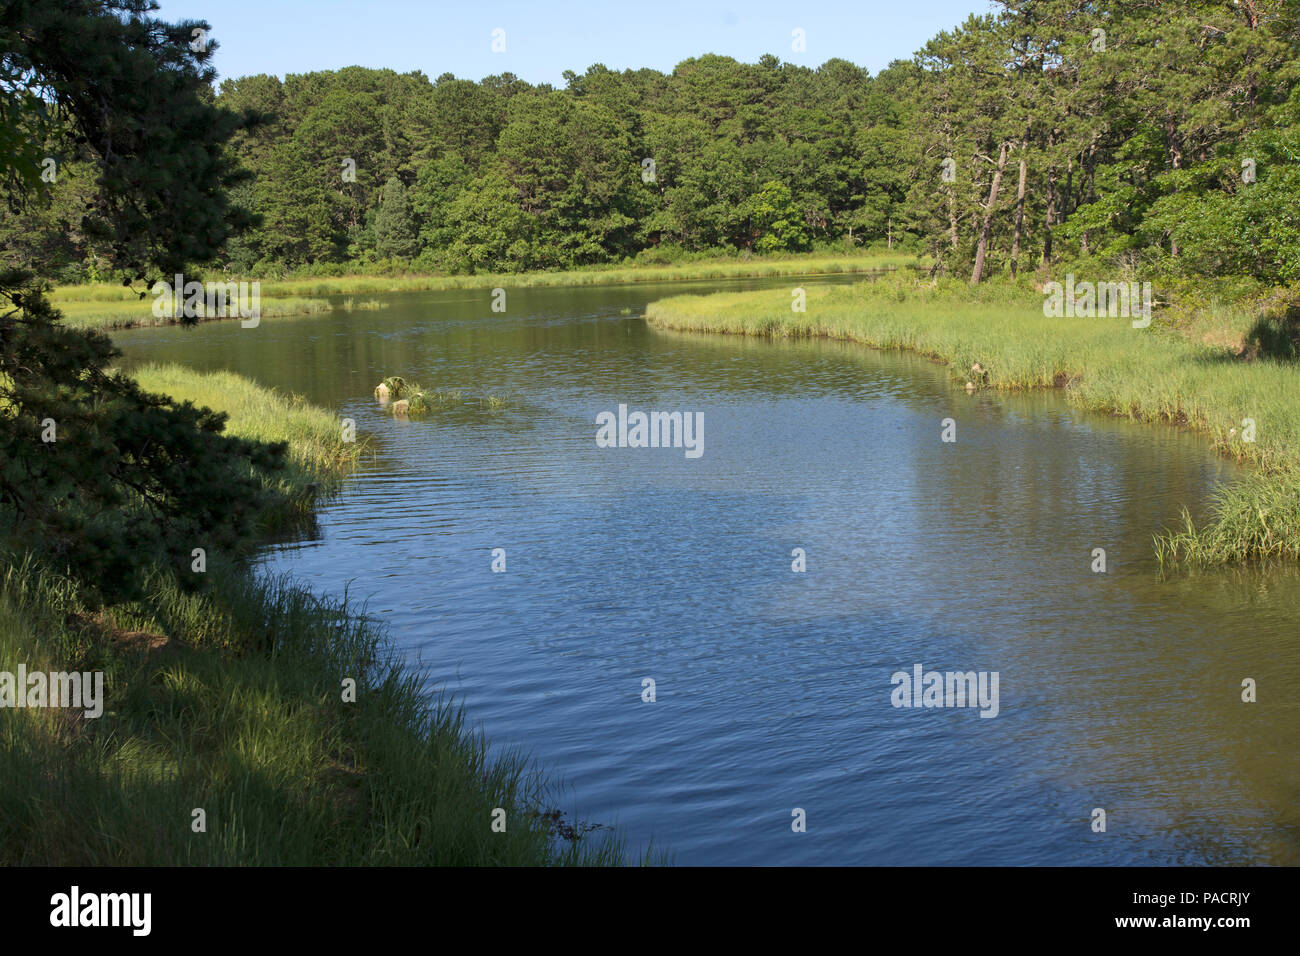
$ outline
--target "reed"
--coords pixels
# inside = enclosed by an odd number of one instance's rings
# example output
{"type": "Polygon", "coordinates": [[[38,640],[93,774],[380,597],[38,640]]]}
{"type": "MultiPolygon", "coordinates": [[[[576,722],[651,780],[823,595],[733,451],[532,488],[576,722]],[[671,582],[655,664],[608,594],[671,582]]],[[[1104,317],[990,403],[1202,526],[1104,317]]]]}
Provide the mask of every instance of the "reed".
{"type": "MultiPolygon", "coordinates": [[[[71,327],[110,330],[177,325],[179,320],[169,316],[157,317],[152,312],[153,299],[112,301],[91,298],[86,300],[52,296],[51,301],[61,311],[63,324],[71,327]]],[[[333,306],[324,299],[288,296],[269,300],[263,299],[260,305],[260,320],[291,316],[319,314],[330,310],[333,306]]],[[[215,315],[211,317],[200,317],[199,321],[218,321],[237,316],[215,315]]],[[[356,308],[371,308],[364,304],[356,308]]],[[[76,289],[81,287],[62,287],[76,289]]]]}
{"type": "MultiPolygon", "coordinates": [[[[540,772],[518,753],[493,756],[453,703],[435,694],[398,661],[385,629],[349,597],[320,598],[286,578],[261,575],[210,554],[203,587],[184,586],[171,570],[154,569],[140,601],[106,607],[83,606],[78,587],[33,555],[4,555],[0,573],[0,671],[101,671],[107,698],[100,718],[60,708],[0,709],[0,865],[92,866],[111,865],[497,865],[618,864],[627,858],[616,831],[602,829],[578,838],[555,809],[551,788],[540,772]],[[496,810],[505,811],[503,833],[491,827],[496,810]],[[196,808],[203,810],[206,832],[196,832],[196,808]]],[[[290,474],[282,491],[311,501],[340,482],[363,453],[365,442],[349,442],[335,414],[226,372],[200,373],[173,366],[147,366],[136,374],[144,388],[228,412],[227,432],[243,437],[288,442],[290,474]]]]}
{"type": "Polygon", "coordinates": [[[1216,490],[1209,514],[1198,523],[1187,514],[1184,527],[1158,537],[1154,551],[1163,566],[1212,565],[1271,558],[1300,559],[1300,404],[1300,369],[1291,361],[1242,352],[1241,329],[1260,321],[1261,315],[1242,305],[1229,321],[1238,334],[1227,341],[1207,340],[1157,314],[1149,328],[1134,329],[1129,318],[1045,318],[1041,296],[1030,283],[993,283],[973,288],[961,282],[924,282],[896,275],[883,281],[806,289],[806,312],[793,312],[790,290],[675,296],[650,303],[645,317],[652,327],[690,331],[788,337],[817,336],[850,341],[881,349],[907,349],[949,364],[957,385],[1000,389],[1061,388],[1072,405],[1139,421],[1168,422],[1201,432],[1217,451],[1254,467],[1254,477],[1216,490]]]}
{"type": "MultiPolygon", "coordinates": [[[[792,275],[834,275],[897,268],[915,260],[912,256],[898,253],[813,254],[774,257],[727,257],[664,265],[651,264],[593,267],[565,271],[463,275],[416,273],[395,276],[354,274],[340,276],[271,278],[254,275],[235,278],[258,281],[264,316],[270,314],[265,306],[275,301],[311,302],[314,312],[330,308],[320,297],[466,289],[523,288],[617,284],[792,275]]],[[[49,294],[50,301],[72,319],[89,323],[117,321],[140,325],[152,324],[152,296],[139,297],[139,290],[107,282],[56,286],[49,294]]],[[[366,310],[383,307],[381,301],[352,302],[352,310],[366,310]]]]}

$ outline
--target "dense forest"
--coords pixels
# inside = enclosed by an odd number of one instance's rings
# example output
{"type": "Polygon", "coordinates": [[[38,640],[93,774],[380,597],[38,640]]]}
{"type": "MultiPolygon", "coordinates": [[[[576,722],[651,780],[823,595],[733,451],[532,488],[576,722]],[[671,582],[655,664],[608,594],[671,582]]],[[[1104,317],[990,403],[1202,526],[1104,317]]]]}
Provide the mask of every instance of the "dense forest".
{"type": "MultiPolygon", "coordinates": [[[[1093,255],[1179,274],[1246,274],[1270,282],[1300,279],[1300,91],[1300,3],[1295,0],[999,0],[992,11],[935,37],[910,60],[898,60],[876,75],[841,59],[810,70],[766,55],[753,65],[710,54],[683,61],[669,75],[650,69],[616,72],[599,65],[566,76],[566,89],[532,85],[508,73],[475,81],[360,68],[278,77],[262,75],[225,80],[212,94],[214,103],[244,118],[227,157],[249,173],[232,191],[231,202],[260,216],[259,224],[226,242],[216,263],[230,273],[253,275],[388,267],[457,272],[557,269],[607,262],[668,261],[716,251],[765,253],[884,244],[925,250],[945,273],[979,279],[1093,255]]],[[[104,275],[93,232],[82,228],[82,209],[97,187],[74,141],[47,144],[60,172],[46,187],[47,202],[10,211],[0,228],[0,246],[13,262],[42,262],[51,277],[71,281],[104,275]]]]}

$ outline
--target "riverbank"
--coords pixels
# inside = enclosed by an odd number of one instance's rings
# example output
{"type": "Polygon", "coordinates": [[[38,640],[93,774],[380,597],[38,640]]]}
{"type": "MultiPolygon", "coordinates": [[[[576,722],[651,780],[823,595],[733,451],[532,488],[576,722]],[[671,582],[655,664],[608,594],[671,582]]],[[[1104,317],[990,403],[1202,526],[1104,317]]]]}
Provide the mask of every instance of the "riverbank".
{"type": "MultiPolygon", "coordinates": [[[[263,318],[318,313],[333,308],[327,296],[361,295],[479,289],[606,285],[700,280],[848,274],[900,267],[915,260],[910,254],[884,252],[829,255],[814,253],[779,257],[721,258],[666,265],[613,266],[556,272],[534,272],[510,274],[446,275],[423,274],[314,276],[265,279],[253,275],[242,279],[259,282],[263,318]]],[[[56,286],[49,295],[50,302],[65,314],[65,324],[110,330],[175,323],[171,318],[156,318],[152,313],[153,294],[140,299],[138,293],[111,283],[56,286]]],[[[352,305],[357,309],[377,308],[381,304],[371,300],[352,305]]]]}
{"type": "Polygon", "coordinates": [[[1171,422],[1206,434],[1216,451],[1253,466],[1251,476],[1217,490],[1209,514],[1198,521],[1184,511],[1183,526],[1156,539],[1154,552],[1163,566],[1211,566],[1265,558],[1300,559],[1300,410],[1293,397],[1300,392],[1300,371],[1292,361],[1260,352],[1260,330],[1278,326],[1278,297],[1224,303],[1217,320],[1182,300],[1172,303],[1145,328],[1133,328],[1130,318],[1051,318],[1043,316],[1043,294],[1031,282],[990,282],[974,288],[961,281],[927,281],[899,274],[878,282],[807,289],[805,312],[794,312],[789,290],[674,296],[649,304],[646,321],[657,329],[784,337],[816,336],[849,341],[880,349],[908,349],[952,366],[957,388],[985,389],[1061,388],[1072,405],[1138,420],[1171,422]]]}
{"type": "MultiPolygon", "coordinates": [[[[57,288],[55,294],[63,297],[54,303],[62,314],[64,325],[77,328],[91,328],[109,331],[180,324],[173,315],[156,316],[153,312],[154,297],[104,300],[90,299],[80,300],[67,297],[79,294],[74,290],[83,289],[87,295],[99,294],[95,287],[64,287],[57,288]]],[[[370,311],[383,308],[384,304],[374,300],[359,302],[349,299],[337,306],[326,299],[285,296],[261,302],[259,320],[318,314],[337,307],[349,311],[370,311]]],[[[197,320],[201,322],[238,318],[234,315],[214,315],[200,315],[197,320]]],[[[123,292],[120,286],[110,288],[123,292]]]]}
{"type": "MultiPolygon", "coordinates": [[[[323,599],[287,580],[261,577],[209,553],[198,590],[157,568],[141,600],[110,607],[85,606],[71,583],[24,556],[7,556],[0,584],[0,672],[77,671],[103,674],[102,714],[94,718],[72,708],[0,708],[0,865],[532,865],[622,862],[621,849],[602,832],[578,839],[552,808],[544,781],[519,758],[488,759],[485,742],[464,725],[460,712],[446,700],[427,701],[417,675],[398,664],[382,627],[348,598],[323,599]]],[[[350,441],[337,415],[226,373],[202,374],[174,366],[150,366],[137,373],[143,387],[229,412],[228,434],[289,443],[288,468],[277,487],[291,511],[309,514],[311,503],[332,492],[367,449],[363,441],[350,441]]]]}

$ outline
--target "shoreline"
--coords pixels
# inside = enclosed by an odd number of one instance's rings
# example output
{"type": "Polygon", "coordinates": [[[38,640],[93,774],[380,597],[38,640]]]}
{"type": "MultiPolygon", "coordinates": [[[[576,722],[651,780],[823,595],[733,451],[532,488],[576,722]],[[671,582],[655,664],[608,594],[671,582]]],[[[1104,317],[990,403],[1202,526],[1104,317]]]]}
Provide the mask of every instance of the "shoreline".
{"type": "MultiPolygon", "coordinates": [[[[358,273],[332,277],[298,277],[258,280],[263,303],[262,318],[322,313],[338,307],[323,297],[343,295],[379,295],[406,292],[633,285],[646,283],[705,281],[711,279],[740,279],[858,275],[898,268],[915,261],[913,253],[824,254],[814,253],[778,258],[716,258],[675,265],[643,265],[505,274],[453,275],[418,274],[383,276],[358,273]]],[[[47,295],[52,305],[63,313],[66,325],[112,331],[180,324],[173,318],[159,319],[152,315],[152,294],[142,299],[119,285],[103,283],[56,287],[47,295]]],[[[383,307],[372,300],[353,307],[358,311],[383,307]]],[[[218,316],[198,321],[230,321],[238,316],[218,316]]]]}
{"type": "Polygon", "coordinates": [[[922,282],[895,276],[886,281],[808,291],[805,313],[792,312],[789,298],[758,292],[674,296],[649,303],[644,314],[648,326],[662,330],[771,337],[835,339],[881,350],[906,350],[948,365],[967,391],[1055,388],[1077,407],[1141,422],[1161,422],[1184,426],[1212,439],[1212,450],[1254,468],[1247,477],[1214,490],[1208,515],[1199,524],[1184,507],[1181,526],[1155,538],[1155,556],[1162,569],[1220,566],[1266,559],[1300,560],[1300,412],[1282,398],[1300,390],[1300,370],[1290,363],[1268,359],[1242,359],[1228,348],[1198,342],[1168,322],[1150,329],[1132,330],[1128,318],[1047,318],[1032,288],[993,281],[976,291],[962,283],[922,282]]]}
{"type": "MultiPolygon", "coordinates": [[[[491,758],[480,731],[466,726],[462,710],[437,692],[430,698],[418,675],[401,662],[389,633],[352,599],[320,596],[288,577],[255,573],[247,563],[210,552],[198,587],[181,571],[157,567],[141,600],[105,607],[84,605],[58,571],[29,556],[9,554],[0,578],[0,670],[99,672],[103,678],[102,713],[94,718],[60,707],[0,708],[0,865],[618,865],[628,861],[615,830],[587,837],[584,821],[566,822],[542,773],[516,752],[491,758]]],[[[230,412],[227,433],[250,439],[290,443],[286,472],[265,480],[286,503],[262,538],[262,548],[287,526],[311,520],[315,504],[335,492],[369,446],[344,440],[337,415],[228,372],[202,373],[174,366],[146,366],[135,373],[143,388],[230,412]]]]}
{"type": "MultiPolygon", "coordinates": [[[[82,301],[53,302],[62,315],[61,322],[68,327],[113,332],[141,328],[154,328],[180,325],[182,321],[171,315],[159,317],[152,314],[152,303],[141,299],[139,310],[122,309],[127,303],[105,303],[106,308],[99,303],[82,301]]],[[[318,314],[341,308],[347,311],[371,311],[383,308],[384,304],[374,301],[357,304],[350,299],[339,307],[323,299],[313,298],[285,297],[273,300],[261,309],[259,320],[318,314]]],[[[198,315],[195,323],[242,320],[240,315],[198,315]]]]}

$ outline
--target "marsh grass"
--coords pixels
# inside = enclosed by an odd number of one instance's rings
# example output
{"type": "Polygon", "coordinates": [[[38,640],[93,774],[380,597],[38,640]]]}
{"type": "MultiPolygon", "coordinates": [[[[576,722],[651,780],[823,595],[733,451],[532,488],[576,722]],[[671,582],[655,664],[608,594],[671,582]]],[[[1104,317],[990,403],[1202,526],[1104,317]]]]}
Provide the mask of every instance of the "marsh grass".
{"type": "MultiPolygon", "coordinates": [[[[897,268],[914,261],[914,257],[900,253],[808,254],[779,257],[723,258],[667,265],[643,264],[632,266],[592,267],[568,271],[466,275],[419,274],[396,276],[359,275],[255,280],[259,282],[261,319],[320,314],[336,307],[327,297],[349,296],[336,306],[347,313],[385,309],[389,304],[374,298],[357,300],[358,295],[467,289],[522,288],[596,285],[792,275],[834,275],[897,268]]],[[[140,289],[108,283],[54,286],[47,298],[62,312],[64,325],[110,331],[177,324],[174,318],[153,316],[153,294],[140,297],[140,289]]],[[[215,321],[236,316],[216,316],[199,321],[215,321]]],[[[240,279],[222,276],[222,281],[240,279]]]]}
{"type": "Polygon", "coordinates": [[[589,267],[564,271],[462,275],[349,276],[314,278],[294,278],[267,280],[261,286],[263,296],[296,295],[371,294],[410,291],[435,291],[465,289],[520,288],[627,284],[686,280],[853,273],[892,268],[914,260],[909,254],[811,254],[781,257],[725,258],[667,265],[642,264],[630,266],[589,267]]]}
{"type": "Polygon", "coordinates": [[[345,312],[362,311],[373,311],[386,308],[388,304],[375,299],[357,302],[354,298],[349,297],[341,304],[340,308],[345,312]]]}
{"type": "MultiPolygon", "coordinates": [[[[62,323],[68,327],[112,330],[173,325],[178,324],[178,320],[170,316],[158,317],[152,313],[152,298],[141,300],[115,300],[62,298],[50,297],[63,316],[62,323]]],[[[294,316],[320,314],[333,308],[327,300],[316,298],[289,297],[267,300],[264,295],[260,304],[260,318],[264,320],[294,316]]],[[[202,317],[198,321],[216,321],[239,318],[235,316],[218,315],[210,318],[202,317]]],[[[81,287],[62,287],[66,289],[77,289],[81,287]]],[[[365,305],[357,308],[369,308],[365,305]]]]}
{"type": "MultiPolygon", "coordinates": [[[[396,416],[421,416],[437,410],[452,410],[470,407],[484,407],[492,409],[500,409],[511,403],[504,397],[492,395],[468,401],[460,389],[437,390],[427,389],[400,376],[388,376],[380,384],[389,391],[385,407],[396,416]]],[[[377,386],[376,395],[380,392],[377,386]]]]}
{"type": "MultiPolygon", "coordinates": [[[[139,601],[105,608],[81,604],[82,589],[30,555],[4,555],[0,573],[0,669],[104,671],[106,703],[100,719],[58,708],[0,710],[0,865],[518,865],[622,863],[626,857],[617,831],[567,827],[553,808],[553,791],[539,772],[516,753],[491,758],[483,737],[470,731],[460,710],[443,698],[431,698],[417,673],[398,663],[384,628],[347,597],[323,600],[286,578],[262,576],[210,554],[202,588],[184,587],[171,570],[154,569],[139,601]],[[490,821],[496,807],[506,810],[506,832],[493,832],[490,821]],[[192,830],[196,807],[206,812],[206,833],[192,830]],[[344,680],[356,681],[355,702],[343,698],[344,680]]],[[[228,433],[289,444],[290,472],[283,491],[309,502],[341,480],[366,446],[344,441],[336,415],[224,372],[206,374],[172,366],[148,366],[137,373],[144,388],[229,412],[228,433]]]]}
{"type": "MultiPolygon", "coordinates": [[[[319,297],[343,295],[371,295],[400,292],[618,284],[703,279],[856,273],[895,268],[915,260],[913,256],[899,253],[807,254],[778,257],[722,258],[677,264],[594,267],[565,271],[463,275],[414,274],[398,276],[376,276],[358,275],[273,279],[222,276],[222,280],[254,279],[258,281],[265,316],[269,300],[319,301],[319,297]]],[[[71,316],[119,315],[151,318],[152,294],[139,299],[139,291],[109,283],[56,286],[48,296],[53,304],[71,316]],[[104,310],[105,303],[116,307],[112,312],[104,310]]],[[[352,305],[357,310],[383,307],[376,299],[352,305]]]]}
{"type": "Polygon", "coordinates": [[[139,605],[92,618],[58,577],[29,564],[11,567],[0,580],[0,669],[103,670],[107,702],[99,720],[55,708],[0,710],[0,862],[9,865],[518,865],[622,862],[617,836],[605,831],[574,841],[559,840],[547,822],[550,792],[534,769],[515,754],[490,760],[484,740],[467,730],[462,712],[443,699],[430,700],[416,676],[395,663],[375,622],[347,601],[323,602],[289,582],[218,570],[205,593],[188,593],[160,573],[139,605]],[[489,822],[498,806],[506,811],[507,831],[494,833],[489,822]],[[347,678],[357,681],[356,702],[344,703],[340,689],[347,678]],[[206,833],[192,832],[195,807],[206,811],[206,833]]]}
{"type": "Polygon", "coordinates": [[[309,511],[315,499],[333,493],[344,475],[371,449],[364,435],[353,441],[343,441],[343,422],[338,415],[310,403],[301,397],[263,386],[228,371],[199,372],[177,365],[150,364],[133,370],[132,376],[148,391],[227,413],[226,432],[239,437],[266,442],[288,441],[288,467],[277,479],[277,488],[296,511],[309,511]]]}
{"type": "MultiPolygon", "coordinates": [[[[1032,284],[991,283],[974,289],[961,282],[924,282],[893,275],[878,282],[807,289],[807,312],[794,313],[786,290],[669,297],[649,304],[646,315],[652,328],[788,337],[817,336],[856,342],[876,348],[910,350],[951,365],[956,382],[1001,389],[1062,388],[1071,404],[1135,420],[1168,422],[1202,432],[1219,452],[1255,468],[1255,477],[1216,490],[1209,516],[1199,525],[1187,514],[1184,527],[1157,538],[1154,552],[1163,566],[1219,564],[1264,558],[1300,558],[1300,367],[1268,356],[1242,358],[1239,340],[1231,345],[1213,344],[1158,315],[1148,329],[1133,329],[1128,318],[1046,318],[1032,284]],[[1255,422],[1255,442],[1243,441],[1246,418],[1255,422]],[[977,362],[985,372],[977,377],[970,371],[977,362]]],[[[1233,320],[1238,328],[1250,328],[1251,320],[1245,309],[1233,320]]]]}
{"type": "Polygon", "coordinates": [[[415,415],[425,414],[438,408],[454,404],[463,404],[463,394],[458,390],[426,390],[418,386],[410,386],[406,393],[408,404],[407,413],[415,415]]]}

